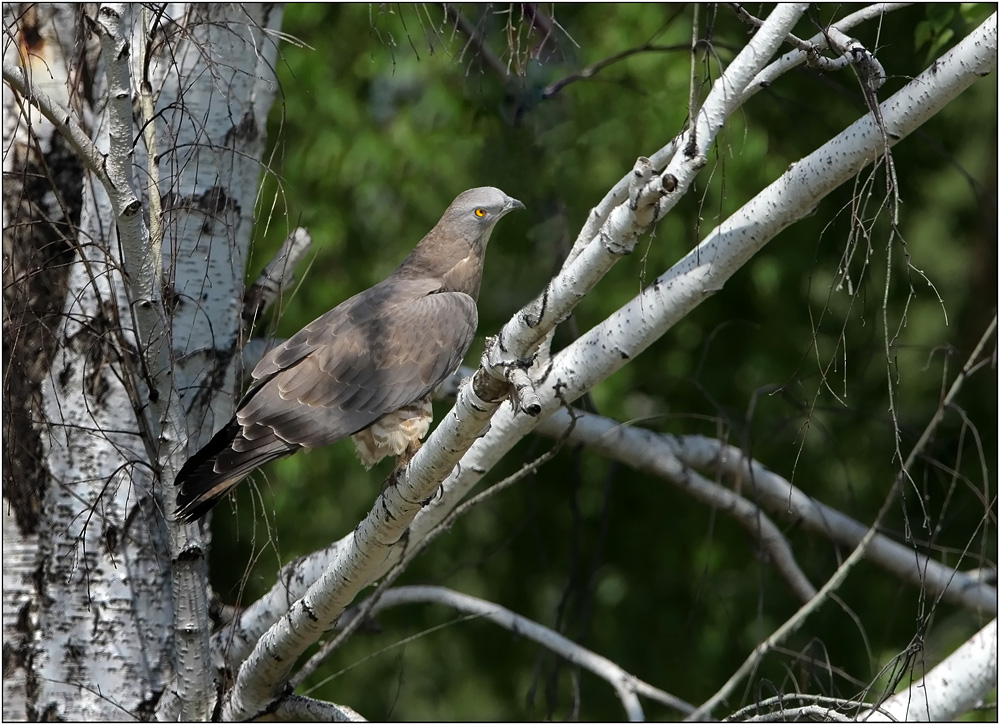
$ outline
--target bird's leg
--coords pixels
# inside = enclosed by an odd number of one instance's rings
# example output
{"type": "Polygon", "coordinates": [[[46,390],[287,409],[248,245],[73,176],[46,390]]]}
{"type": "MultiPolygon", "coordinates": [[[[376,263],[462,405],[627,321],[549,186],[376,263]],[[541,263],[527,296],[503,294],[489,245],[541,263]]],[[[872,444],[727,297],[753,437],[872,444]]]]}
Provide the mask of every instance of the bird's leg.
{"type": "Polygon", "coordinates": [[[406,448],[402,454],[397,457],[396,468],[399,469],[405,469],[406,467],[420,449],[422,445],[422,441],[418,438],[411,438],[408,443],[406,448]]]}
{"type": "Polygon", "coordinates": [[[384,493],[389,486],[393,486],[397,484],[401,475],[415,455],[420,450],[422,443],[419,438],[411,438],[403,452],[396,457],[396,465],[393,471],[385,481],[382,486],[380,493],[384,493]]]}

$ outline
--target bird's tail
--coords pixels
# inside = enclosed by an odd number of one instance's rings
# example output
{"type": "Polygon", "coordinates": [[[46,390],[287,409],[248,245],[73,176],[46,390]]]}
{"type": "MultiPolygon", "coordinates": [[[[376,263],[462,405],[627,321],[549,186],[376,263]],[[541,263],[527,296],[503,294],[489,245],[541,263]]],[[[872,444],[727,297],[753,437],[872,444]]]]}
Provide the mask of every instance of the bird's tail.
{"type": "Polygon", "coordinates": [[[183,465],[175,480],[175,485],[178,489],[174,519],[188,524],[201,518],[234,486],[261,465],[294,452],[300,446],[290,445],[277,438],[268,429],[268,434],[254,440],[244,438],[242,425],[234,418],[183,465]]]}

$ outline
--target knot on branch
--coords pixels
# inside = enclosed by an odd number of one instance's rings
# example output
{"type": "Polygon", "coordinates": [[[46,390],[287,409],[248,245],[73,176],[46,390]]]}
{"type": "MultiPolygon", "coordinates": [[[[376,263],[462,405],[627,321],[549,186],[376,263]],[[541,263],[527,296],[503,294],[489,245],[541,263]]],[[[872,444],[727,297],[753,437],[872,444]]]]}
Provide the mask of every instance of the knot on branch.
{"type": "Polygon", "coordinates": [[[666,173],[660,176],[654,176],[654,169],[649,157],[639,157],[633,168],[629,189],[629,208],[634,212],[638,212],[642,209],[657,204],[662,197],[676,189],[678,185],[678,179],[672,174],[666,173]]]}
{"type": "Polygon", "coordinates": [[[542,409],[541,401],[535,390],[534,384],[527,372],[533,360],[526,360],[511,356],[500,344],[497,337],[487,338],[486,349],[482,355],[481,367],[473,377],[473,389],[483,400],[496,401],[504,397],[510,397],[514,408],[532,417],[539,415],[542,409]]]}
{"type": "Polygon", "coordinates": [[[629,206],[632,211],[637,211],[643,191],[648,184],[652,176],[653,169],[652,164],[649,158],[643,156],[638,158],[634,165],[629,190],[629,206]]]}
{"type": "Polygon", "coordinates": [[[848,56],[858,75],[870,90],[878,90],[886,82],[886,72],[875,56],[856,40],[848,50],[848,56]]]}
{"type": "Polygon", "coordinates": [[[608,233],[608,225],[602,227],[600,234],[605,246],[611,254],[620,255],[630,254],[641,231],[656,221],[660,214],[660,203],[663,197],[677,189],[679,182],[673,174],[667,173],[658,176],[654,175],[654,166],[648,157],[639,157],[634,165],[630,182],[627,209],[632,212],[632,232],[618,235],[608,233]]]}
{"type": "Polygon", "coordinates": [[[831,48],[841,56],[840,63],[852,65],[866,89],[870,91],[878,90],[885,82],[887,77],[883,66],[863,44],[834,27],[830,27],[824,32],[831,48]]]}

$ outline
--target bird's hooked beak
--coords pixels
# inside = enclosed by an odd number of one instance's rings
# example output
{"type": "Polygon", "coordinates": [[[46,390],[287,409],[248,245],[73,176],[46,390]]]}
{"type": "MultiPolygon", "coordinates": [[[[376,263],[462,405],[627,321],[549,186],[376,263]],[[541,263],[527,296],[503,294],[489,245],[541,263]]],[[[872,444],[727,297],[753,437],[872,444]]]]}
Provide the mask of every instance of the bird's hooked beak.
{"type": "Polygon", "coordinates": [[[503,209],[504,213],[515,210],[524,209],[525,207],[523,203],[516,199],[508,197],[503,209]]]}

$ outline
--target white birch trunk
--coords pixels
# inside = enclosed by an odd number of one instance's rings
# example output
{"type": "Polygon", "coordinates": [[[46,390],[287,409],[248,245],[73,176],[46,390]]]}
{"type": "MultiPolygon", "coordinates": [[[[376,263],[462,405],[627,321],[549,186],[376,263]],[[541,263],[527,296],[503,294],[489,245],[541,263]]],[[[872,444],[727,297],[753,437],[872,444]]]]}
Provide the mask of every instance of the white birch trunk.
{"type": "MultiPolygon", "coordinates": [[[[16,483],[34,493],[28,503],[4,508],[5,637],[15,635],[17,669],[5,680],[4,717],[91,720],[149,718],[159,706],[166,717],[208,718],[214,709],[217,689],[209,661],[205,549],[197,529],[168,524],[164,516],[173,499],[173,476],[188,451],[187,412],[202,439],[211,433],[213,409],[228,415],[235,386],[233,360],[241,337],[242,285],[265,138],[264,124],[276,90],[272,72],[277,43],[265,33],[280,24],[281,11],[264,6],[170,6],[171,22],[137,6],[102,6],[93,21],[104,51],[90,68],[94,84],[92,114],[73,116],[91,136],[113,186],[101,184],[101,175],[85,173],[77,233],[64,235],[71,259],[53,295],[62,314],[49,342],[54,350],[44,369],[30,371],[40,399],[30,434],[39,438],[40,459],[19,469],[16,483]],[[154,134],[138,135],[145,119],[155,113],[154,134]],[[148,47],[152,47],[147,86],[142,81],[148,47]]],[[[14,44],[5,43],[4,64],[21,65],[26,77],[69,111],[76,78],[50,79],[38,69],[70,67],[57,39],[70,47],[78,28],[93,52],[97,41],[67,5],[54,14],[43,6],[36,17],[47,56],[20,62],[14,44]]],[[[27,148],[29,124],[4,84],[4,172],[27,173],[19,148],[27,148]]],[[[38,269],[16,269],[6,258],[31,226],[26,211],[4,205],[4,265],[28,280],[38,269]]],[[[29,126],[44,152],[53,130],[32,110],[29,126]]],[[[34,17],[15,17],[5,4],[5,22],[30,39],[34,17]]],[[[5,473],[4,501],[18,493],[5,473]]],[[[56,169],[60,158],[41,161],[56,169]]]]}

